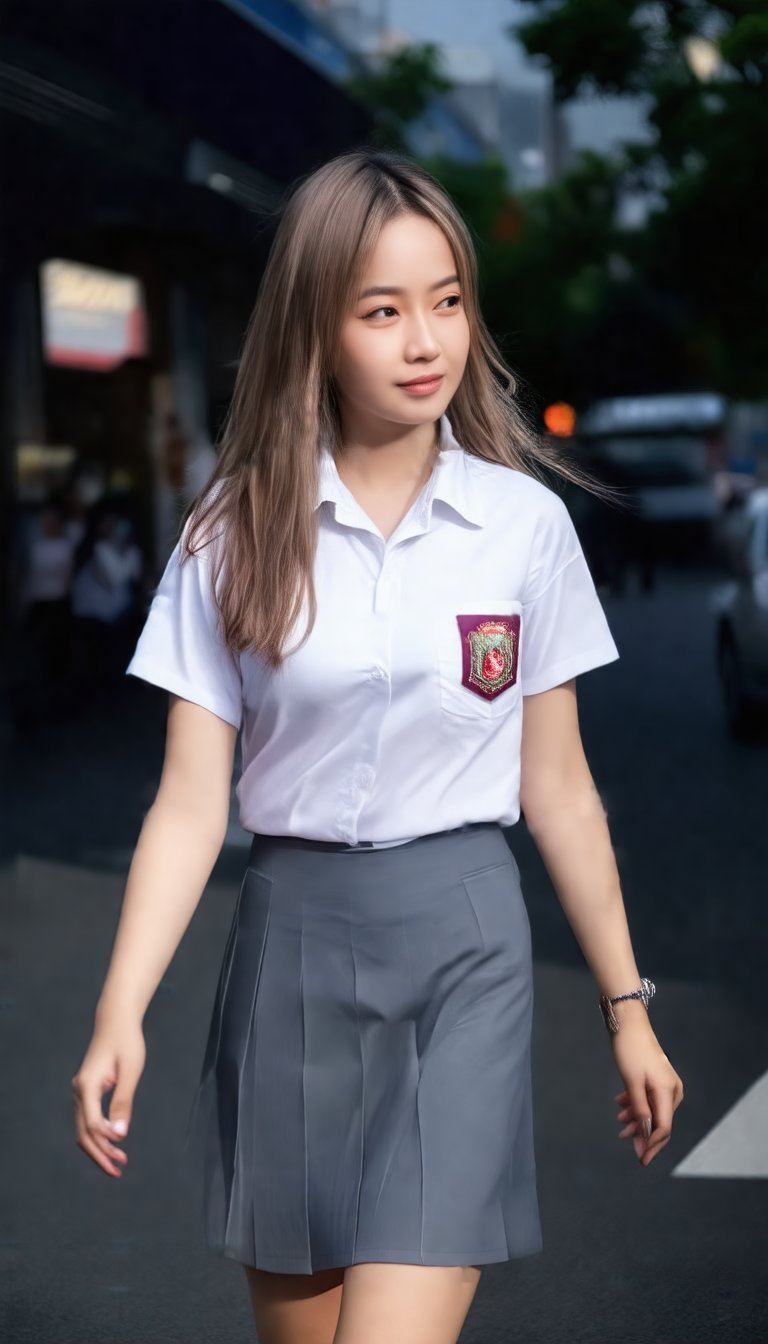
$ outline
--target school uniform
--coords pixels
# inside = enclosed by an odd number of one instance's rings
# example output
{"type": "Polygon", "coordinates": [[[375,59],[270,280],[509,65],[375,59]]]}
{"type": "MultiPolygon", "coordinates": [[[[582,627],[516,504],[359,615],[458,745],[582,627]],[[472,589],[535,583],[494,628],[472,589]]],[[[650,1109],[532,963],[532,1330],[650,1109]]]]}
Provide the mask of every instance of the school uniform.
{"type": "MultiPolygon", "coordinates": [[[[206,1241],[230,1257],[269,1270],[302,1273],[369,1260],[455,1265],[504,1261],[542,1249],[533,1148],[530,1047],[533,994],[530,931],[517,864],[501,829],[518,821],[523,699],[619,657],[570,516],[559,495],[526,474],[467,454],[442,416],[437,463],[419,496],[387,542],[341,480],[330,447],[321,445],[316,561],[317,618],[311,637],[274,672],[250,653],[233,654],[221,638],[210,588],[210,547],[179,565],[179,545],[169,559],[128,671],[207,708],[242,731],[242,774],[237,787],[241,823],[254,837],[223,959],[189,1132],[202,1170],[206,1241]]],[[[305,627],[302,617],[285,646],[293,650],[305,627]]]]}

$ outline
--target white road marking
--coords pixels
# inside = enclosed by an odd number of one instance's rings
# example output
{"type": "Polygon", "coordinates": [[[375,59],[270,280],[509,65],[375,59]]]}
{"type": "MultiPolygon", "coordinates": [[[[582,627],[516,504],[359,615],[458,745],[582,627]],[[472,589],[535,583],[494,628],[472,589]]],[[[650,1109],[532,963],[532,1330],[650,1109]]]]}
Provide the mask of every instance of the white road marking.
{"type": "Polygon", "coordinates": [[[712,1129],[670,1173],[674,1176],[713,1177],[768,1178],[768,1071],[743,1094],[743,1095],[712,1129]]]}

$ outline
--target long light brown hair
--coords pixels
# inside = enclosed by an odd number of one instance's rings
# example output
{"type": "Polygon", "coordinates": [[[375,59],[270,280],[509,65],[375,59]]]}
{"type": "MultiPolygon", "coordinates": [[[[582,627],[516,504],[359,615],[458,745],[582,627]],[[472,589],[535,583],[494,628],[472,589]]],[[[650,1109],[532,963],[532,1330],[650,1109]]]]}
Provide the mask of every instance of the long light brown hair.
{"type": "Polygon", "coordinates": [[[287,204],[275,236],[243,342],[231,404],[221,433],[217,463],[211,477],[185,511],[182,559],[213,539],[212,528],[226,543],[213,548],[212,579],[224,641],[236,652],[249,648],[275,669],[283,662],[285,640],[306,605],[308,620],[299,648],[311,634],[317,611],[313,572],[317,531],[316,502],[321,442],[340,446],[340,418],[333,377],[342,323],[354,307],[361,277],[385,224],[406,212],[424,216],[440,227],[453,251],[470,333],[469,353],[462,380],[447,410],[457,439],[469,454],[543,478],[548,470],[603,497],[605,489],[535,430],[516,399],[518,383],[490,334],[479,311],[477,263],[472,239],[459,211],[433,176],[404,155],[364,148],[337,157],[299,183],[287,204]]]}

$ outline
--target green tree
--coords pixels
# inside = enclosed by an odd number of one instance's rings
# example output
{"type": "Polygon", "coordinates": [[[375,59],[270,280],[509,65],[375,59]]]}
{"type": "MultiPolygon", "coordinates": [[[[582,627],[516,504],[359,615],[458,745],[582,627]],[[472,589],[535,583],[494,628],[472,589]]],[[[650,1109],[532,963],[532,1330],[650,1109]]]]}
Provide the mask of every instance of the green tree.
{"type": "MultiPolygon", "coordinates": [[[[475,163],[458,162],[442,155],[426,159],[423,164],[440,180],[459,207],[471,230],[479,257],[482,307],[489,325],[511,365],[525,381],[520,394],[536,401],[529,408],[534,415],[549,401],[564,397],[578,405],[605,391],[636,391],[680,384],[677,355],[681,343],[680,316],[667,296],[651,291],[628,262],[626,240],[615,225],[618,194],[624,178],[616,164],[593,153],[581,154],[571,171],[543,190],[516,191],[508,185],[505,167],[499,156],[489,153],[475,163]]],[[[400,52],[374,71],[360,67],[349,87],[376,115],[378,144],[407,149],[409,127],[422,116],[435,94],[446,91],[437,49],[429,45],[400,52]]]]}
{"type": "MultiPolygon", "coordinates": [[[[628,269],[627,291],[653,296],[667,336],[678,337],[680,377],[694,385],[709,384],[737,397],[765,397],[768,357],[768,190],[765,171],[768,151],[768,7],[764,0],[713,0],[664,0],[651,6],[636,0],[524,0],[537,15],[512,29],[531,55],[544,59],[552,72],[556,96],[562,100],[590,91],[643,94],[648,101],[652,142],[627,145],[618,161],[622,183],[654,189],[660,202],[641,231],[620,246],[628,269]],[[692,41],[708,41],[716,59],[708,78],[697,78],[692,68],[692,41]]],[[[606,303],[595,331],[609,318],[611,303],[606,303]]]]}
{"type": "Polygon", "coordinates": [[[489,235],[478,240],[484,313],[510,364],[523,375],[541,404],[563,397],[579,407],[601,393],[638,392],[680,384],[674,351],[679,340],[679,316],[672,305],[652,292],[633,272],[626,256],[626,239],[617,225],[617,208],[622,181],[619,166],[594,152],[583,152],[570,171],[545,188],[518,192],[502,211],[489,235]],[[511,212],[516,225],[513,229],[502,227],[511,212]]]}
{"type": "Polygon", "coordinates": [[[627,256],[637,245],[617,225],[619,198],[624,178],[620,164],[587,150],[579,155],[572,169],[547,187],[510,193],[503,166],[497,159],[468,165],[437,158],[426,163],[457,202],[472,230],[480,264],[481,299],[484,315],[511,366],[522,376],[537,403],[529,408],[535,413],[550,401],[564,398],[580,406],[603,392],[635,392],[680,386],[679,351],[682,336],[680,307],[668,295],[651,290],[627,256]]]}
{"type": "Polygon", "coordinates": [[[449,91],[453,86],[441,70],[440,49],[435,43],[409,45],[396,52],[377,68],[372,68],[359,60],[353,73],[344,83],[348,91],[373,112],[375,122],[372,140],[379,146],[402,150],[407,148],[407,127],[420,118],[434,95],[449,91]]]}

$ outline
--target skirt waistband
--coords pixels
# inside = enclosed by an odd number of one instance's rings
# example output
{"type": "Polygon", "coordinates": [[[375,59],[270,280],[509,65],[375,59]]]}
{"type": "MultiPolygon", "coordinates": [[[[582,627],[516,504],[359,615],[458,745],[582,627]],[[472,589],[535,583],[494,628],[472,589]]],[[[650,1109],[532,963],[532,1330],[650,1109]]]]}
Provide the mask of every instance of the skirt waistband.
{"type": "Polygon", "coordinates": [[[403,849],[422,840],[466,832],[480,828],[498,829],[498,822],[481,821],[483,822],[466,823],[460,826],[426,834],[394,846],[376,846],[372,841],[361,841],[354,845],[341,842],[334,842],[289,835],[270,835],[254,832],[251,849],[252,856],[261,843],[275,844],[281,847],[327,852],[343,852],[374,851],[378,848],[388,851],[403,849]]]}

